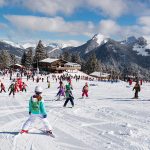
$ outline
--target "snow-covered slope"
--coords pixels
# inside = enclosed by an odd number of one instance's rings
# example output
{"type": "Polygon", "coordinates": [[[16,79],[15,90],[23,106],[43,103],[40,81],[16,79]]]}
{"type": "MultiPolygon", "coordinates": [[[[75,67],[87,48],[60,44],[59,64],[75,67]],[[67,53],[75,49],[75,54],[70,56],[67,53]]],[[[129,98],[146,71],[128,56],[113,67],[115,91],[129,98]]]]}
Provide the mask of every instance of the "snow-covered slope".
{"type": "MultiPolygon", "coordinates": [[[[27,89],[27,93],[18,92],[14,98],[6,93],[0,93],[1,96],[0,101],[0,150],[7,150],[52,150],[150,150],[150,114],[149,103],[150,98],[149,94],[150,90],[150,84],[144,83],[141,89],[141,93],[139,95],[140,99],[138,100],[131,99],[133,96],[132,86],[130,87],[124,82],[115,83],[99,82],[93,81],[89,82],[89,99],[80,99],[82,91],[82,88],[86,81],[80,81],[76,83],[73,79],[73,92],[75,104],[75,108],[62,108],[64,101],[54,101],[56,93],[58,92],[58,83],[57,83],[51,79],[51,88],[47,89],[46,77],[44,82],[39,83],[43,88],[43,98],[45,99],[45,103],[48,115],[48,119],[53,127],[53,132],[57,138],[54,139],[41,133],[37,128],[41,128],[42,124],[37,120],[32,126],[33,130],[30,131],[29,134],[23,135],[18,134],[23,124],[28,117],[28,102],[31,96],[34,92],[34,87],[38,84],[29,80],[28,82],[24,79],[28,86],[27,89]]],[[[5,83],[7,89],[10,83],[9,78],[5,76],[6,77],[0,79],[5,83]]],[[[68,107],[71,106],[69,102],[68,107]]]]}

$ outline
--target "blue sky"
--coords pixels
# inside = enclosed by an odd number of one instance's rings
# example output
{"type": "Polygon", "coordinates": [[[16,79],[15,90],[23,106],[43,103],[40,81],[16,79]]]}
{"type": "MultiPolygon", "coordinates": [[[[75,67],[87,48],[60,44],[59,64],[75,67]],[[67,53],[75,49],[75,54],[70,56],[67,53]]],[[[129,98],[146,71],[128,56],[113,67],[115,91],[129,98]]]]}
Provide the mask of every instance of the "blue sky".
{"type": "Polygon", "coordinates": [[[94,0],[38,0],[0,0],[0,39],[6,39],[18,42],[29,41],[37,41],[40,39],[44,41],[53,42],[60,42],[69,43],[74,45],[78,45],[85,42],[91,38],[92,38],[94,34],[99,33],[117,40],[121,40],[127,38],[125,37],[133,35],[137,37],[143,36],[150,41],[150,0],[98,0],[100,1],[94,0]]]}

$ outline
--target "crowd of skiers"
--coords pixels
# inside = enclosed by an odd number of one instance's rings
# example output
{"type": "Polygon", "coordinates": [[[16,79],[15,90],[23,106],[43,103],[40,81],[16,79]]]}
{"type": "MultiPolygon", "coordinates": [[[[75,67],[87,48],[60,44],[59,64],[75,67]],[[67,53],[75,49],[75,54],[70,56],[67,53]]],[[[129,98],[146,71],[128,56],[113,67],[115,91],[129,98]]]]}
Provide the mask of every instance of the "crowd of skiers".
{"type": "MultiPolygon", "coordinates": [[[[48,134],[53,135],[51,126],[47,119],[47,113],[45,107],[45,106],[42,95],[42,89],[40,86],[36,86],[35,89],[35,94],[31,96],[30,100],[29,101],[29,115],[30,115],[26,122],[24,123],[22,128],[21,133],[28,133],[30,127],[33,122],[34,124],[35,119],[39,119],[42,122],[45,129],[45,132],[48,134]]],[[[65,100],[63,106],[64,107],[66,107],[69,101],[71,104],[73,108],[74,106],[74,101],[73,90],[72,79],[73,77],[76,81],[77,83],[81,78],[81,76],[78,76],[72,77],[68,75],[64,75],[58,76],[52,75],[52,80],[56,80],[57,83],[59,83],[59,85],[56,90],[58,89],[58,91],[56,94],[57,99],[55,100],[61,100],[61,95],[65,100]],[[67,81],[66,85],[65,83],[64,85],[64,81],[67,81]]],[[[22,79],[20,76],[21,75],[17,75],[16,79],[12,79],[12,74],[10,74],[11,78],[10,78],[12,82],[11,83],[8,89],[10,96],[12,93],[13,97],[17,92],[21,91],[21,92],[25,91],[26,93],[27,89],[27,85],[22,79]]],[[[47,82],[47,87],[49,88],[51,87],[51,83],[50,76],[44,76],[39,77],[38,75],[36,78],[34,74],[27,74],[26,76],[27,82],[30,78],[30,80],[38,82],[47,82]],[[44,80],[45,78],[46,77],[46,80],[44,80]]],[[[135,86],[134,84],[133,90],[135,90],[134,96],[137,100],[138,96],[138,92],[139,93],[141,89],[140,85],[142,85],[142,80],[140,80],[140,84],[138,80],[137,80],[135,86]]],[[[84,96],[88,97],[89,95],[89,87],[88,82],[85,82],[85,86],[84,84],[81,93],[82,98],[84,98],[84,96]]],[[[0,92],[6,92],[6,89],[4,84],[1,80],[0,82],[0,92]]],[[[133,85],[133,81],[131,80],[129,80],[129,85],[133,85]]]]}
{"type": "MultiPolygon", "coordinates": [[[[33,122],[34,124],[35,119],[39,119],[43,124],[46,133],[52,135],[54,137],[53,133],[52,132],[52,128],[50,124],[47,119],[47,113],[45,108],[43,99],[41,95],[42,95],[42,88],[40,86],[36,86],[35,89],[35,94],[32,96],[31,97],[29,101],[29,115],[30,115],[26,122],[24,123],[22,128],[21,133],[28,133],[30,127],[33,122]]],[[[66,107],[67,104],[70,100],[70,102],[73,108],[74,106],[74,97],[72,91],[73,89],[72,82],[71,78],[68,77],[67,79],[66,77],[67,83],[64,87],[63,81],[60,80],[58,88],[59,89],[57,94],[55,95],[59,97],[58,98],[57,100],[60,100],[60,96],[66,97],[64,98],[66,99],[63,106],[64,107],[66,107]]],[[[88,96],[88,83],[86,82],[82,90],[82,96],[83,98],[85,94],[87,98],[88,96]]],[[[48,84],[50,83],[47,79],[48,84]]]]}
{"type": "MultiPolygon", "coordinates": [[[[9,94],[10,97],[11,93],[14,97],[15,93],[22,91],[21,92],[25,91],[26,92],[27,91],[26,86],[27,88],[27,84],[24,82],[23,82],[21,78],[16,78],[18,79],[13,79],[13,80],[9,86],[8,88],[9,94]]],[[[1,87],[0,93],[5,92],[6,94],[6,89],[4,84],[1,80],[0,83],[0,89],[1,87]]]]}

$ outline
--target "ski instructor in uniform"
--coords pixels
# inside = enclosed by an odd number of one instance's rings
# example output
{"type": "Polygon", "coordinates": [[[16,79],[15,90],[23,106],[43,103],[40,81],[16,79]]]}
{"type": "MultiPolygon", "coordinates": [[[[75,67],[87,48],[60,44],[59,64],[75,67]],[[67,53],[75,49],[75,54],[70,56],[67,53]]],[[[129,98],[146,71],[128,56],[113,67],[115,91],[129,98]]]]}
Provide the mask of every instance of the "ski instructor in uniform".
{"type": "Polygon", "coordinates": [[[47,134],[52,134],[52,128],[47,119],[47,113],[45,109],[44,101],[42,99],[42,95],[41,97],[42,92],[42,88],[40,86],[36,86],[35,89],[35,95],[34,95],[30,98],[29,105],[29,113],[30,117],[28,119],[24,124],[22,128],[21,133],[28,133],[29,128],[32,123],[35,123],[33,122],[37,119],[40,119],[43,124],[47,134]]]}

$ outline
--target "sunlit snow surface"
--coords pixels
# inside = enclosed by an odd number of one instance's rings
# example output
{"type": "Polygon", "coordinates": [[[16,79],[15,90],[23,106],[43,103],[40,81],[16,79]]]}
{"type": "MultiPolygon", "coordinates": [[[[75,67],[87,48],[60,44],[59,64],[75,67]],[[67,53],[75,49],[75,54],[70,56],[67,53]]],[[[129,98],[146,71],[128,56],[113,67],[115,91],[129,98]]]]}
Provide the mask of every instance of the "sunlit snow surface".
{"type": "MultiPolygon", "coordinates": [[[[43,96],[48,114],[48,119],[53,127],[53,132],[56,137],[55,139],[45,135],[35,128],[40,128],[42,127],[41,123],[37,121],[32,127],[33,127],[29,134],[23,135],[18,134],[22,125],[28,117],[28,101],[30,97],[34,92],[34,88],[37,84],[37,83],[30,81],[23,80],[28,84],[27,93],[17,93],[15,97],[8,96],[8,93],[0,93],[0,150],[70,150],[143,150],[150,150],[150,93],[150,84],[144,82],[139,95],[140,99],[138,100],[132,99],[134,93],[132,90],[133,86],[129,87],[127,83],[122,82],[114,83],[89,81],[89,99],[80,99],[82,88],[86,81],[81,81],[77,82],[73,80],[73,92],[75,99],[75,108],[62,108],[64,101],[53,101],[57,98],[55,96],[58,91],[58,83],[57,83],[51,79],[51,88],[47,89],[46,77],[44,83],[40,82],[39,85],[41,85],[43,89],[43,96]]],[[[5,84],[7,89],[10,83],[8,77],[2,78],[2,76],[1,79],[5,84]]],[[[69,103],[67,107],[71,107],[69,103]]]]}

